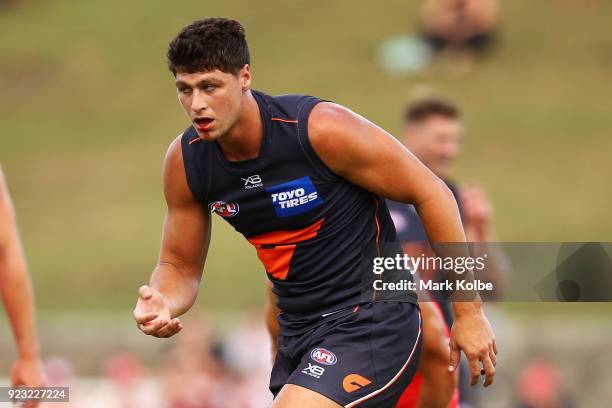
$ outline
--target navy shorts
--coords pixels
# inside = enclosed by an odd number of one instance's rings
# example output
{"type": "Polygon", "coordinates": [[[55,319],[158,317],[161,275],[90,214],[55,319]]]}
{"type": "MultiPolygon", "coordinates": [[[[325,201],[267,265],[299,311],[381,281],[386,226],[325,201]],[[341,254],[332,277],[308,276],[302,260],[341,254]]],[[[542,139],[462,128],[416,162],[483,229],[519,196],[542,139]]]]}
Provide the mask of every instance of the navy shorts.
{"type": "Polygon", "coordinates": [[[278,336],[278,350],[271,376],[270,389],[275,397],[285,384],[295,384],[312,390],[329,398],[344,407],[360,407],[393,408],[416,372],[421,352],[422,340],[420,311],[415,304],[396,302],[377,302],[364,304],[329,318],[308,332],[294,336],[278,336]]]}

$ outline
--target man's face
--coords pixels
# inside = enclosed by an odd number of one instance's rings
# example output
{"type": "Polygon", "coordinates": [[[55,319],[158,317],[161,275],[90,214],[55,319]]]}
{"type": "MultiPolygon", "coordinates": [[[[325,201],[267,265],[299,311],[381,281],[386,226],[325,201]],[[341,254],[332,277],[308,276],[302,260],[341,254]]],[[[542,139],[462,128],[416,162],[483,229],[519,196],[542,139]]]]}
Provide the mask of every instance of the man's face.
{"type": "Polygon", "coordinates": [[[192,122],[199,136],[205,140],[215,140],[226,134],[238,120],[242,110],[242,99],[244,92],[250,88],[251,79],[249,66],[245,65],[237,75],[216,70],[191,73],[177,72],[176,77],[176,85],[179,101],[192,122]]]}
{"type": "Polygon", "coordinates": [[[437,175],[442,178],[448,177],[450,165],[460,152],[462,128],[461,124],[458,120],[440,115],[432,115],[417,123],[406,125],[403,131],[404,142],[409,149],[427,166],[437,175]]]}

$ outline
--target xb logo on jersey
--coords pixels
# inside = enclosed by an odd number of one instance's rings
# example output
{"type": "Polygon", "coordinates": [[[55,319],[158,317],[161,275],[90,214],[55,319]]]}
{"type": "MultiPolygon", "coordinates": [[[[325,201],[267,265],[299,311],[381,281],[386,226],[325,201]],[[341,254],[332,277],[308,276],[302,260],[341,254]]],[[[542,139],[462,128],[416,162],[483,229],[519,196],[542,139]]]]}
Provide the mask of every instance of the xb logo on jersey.
{"type": "Polygon", "coordinates": [[[324,368],[319,366],[308,363],[308,367],[304,368],[302,371],[303,374],[306,374],[318,379],[324,374],[325,370],[324,368]]]}
{"type": "Polygon", "coordinates": [[[244,181],[244,187],[245,189],[249,189],[263,186],[262,179],[260,175],[253,175],[246,178],[241,178],[242,181],[244,181]]]}

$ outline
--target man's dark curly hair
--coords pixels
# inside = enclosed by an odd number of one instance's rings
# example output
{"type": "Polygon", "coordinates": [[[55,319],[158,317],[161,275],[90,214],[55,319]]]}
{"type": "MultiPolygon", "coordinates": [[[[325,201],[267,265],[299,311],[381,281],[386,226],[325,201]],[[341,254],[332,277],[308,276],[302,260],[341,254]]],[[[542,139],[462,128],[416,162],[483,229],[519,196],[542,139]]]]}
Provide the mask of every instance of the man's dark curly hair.
{"type": "Polygon", "coordinates": [[[170,42],[167,54],[168,67],[175,76],[177,72],[184,72],[191,73],[205,71],[211,71],[217,69],[223,72],[237,74],[244,65],[250,63],[250,55],[243,26],[236,20],[221,18],[208,18],[196,21],[182,29],[176,37],[170,42]]]}
{"type": "Polygon", "coordinates": [[[421,122],[432,116],[442,116],[451,119],[461,119],[461,113],[456,104],[449,100],[441,98],[430,97],[428,98],[421,99],[407,106],[404,115],[404,123],[414,123],[421,122]]]}

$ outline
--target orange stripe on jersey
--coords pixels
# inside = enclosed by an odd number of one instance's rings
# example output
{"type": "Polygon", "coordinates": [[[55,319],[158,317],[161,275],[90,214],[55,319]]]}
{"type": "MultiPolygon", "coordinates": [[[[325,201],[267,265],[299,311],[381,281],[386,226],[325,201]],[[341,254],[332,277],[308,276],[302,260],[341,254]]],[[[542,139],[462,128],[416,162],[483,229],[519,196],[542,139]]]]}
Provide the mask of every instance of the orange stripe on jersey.
{"type": "Polygon", "coordinates": [[[375,209],[374,216],[376,228],[377,229],[376,242],[378,244],[380,240],[380,225],[378,219],[378,215],[379,203],[377,198],[376,197],[374,198],[375,202],[375,209]]]}
{"type": "Polygon", "coordinates": [[[256,247],[257,253],[267,272],[277,279],[285,280],[289,271],[290,265],[297,244],[312,238],[316,237],[324,219],[321,219],[313,224],[303,229],[290,231],[275,231],[259,235],[248,239],[250,243],[256,247]]]}
{"type": "Polygon", "coordinates": [[[296,244],[286,245],[272,247],[265,247],[257,246],[256,248],[258,256],[265,268],[267,273],[280,280],[285,280],[288,274],[291,260],[295,251],[296,244]]]}
{"type": "Polygon", "coordinates": [[[285,119],[274,117],[272,117],[271,120],[273,121],[277,121],[287,123],[298,123],[298,120],[293,120],[285,119]]]}
{"type": "MultiPolygon", "coordinates": [[[[374,218],[376,229],[376,246],[377,254],[380,258],[381,252],[379,243],[380,239],[380,225],[378,219],[378,214],[379,204],[378,200],[375,196],[374,199],[375,203],[374,218]]],[[[377,293],[376,289],[375,289],[372,294],[372,302],[374,302],[376,298],[377,293]]]]}
{"type": "Polygon", "coordinates": [[[188,144],[190,145],[200,140],[203,140],[199,137],[189,140],[188,144]]]}
{"type": "Polygon", "coordinates": [[[310,239],[316,236],[324,220],[325,219],[320,219],[313,224],[305,228],[299,230],[285,231],[275,231],[263,234],[250,238],[249,241],[254,245],[283,245],[297,243],[310,239]]]}

